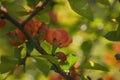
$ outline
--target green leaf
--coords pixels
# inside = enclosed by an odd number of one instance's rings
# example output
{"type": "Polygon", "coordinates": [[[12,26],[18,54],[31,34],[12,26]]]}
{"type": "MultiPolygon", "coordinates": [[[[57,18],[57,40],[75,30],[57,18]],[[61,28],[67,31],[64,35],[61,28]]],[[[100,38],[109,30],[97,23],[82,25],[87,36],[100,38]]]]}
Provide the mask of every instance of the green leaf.
{"type": "Polygon", "coordinates": [[[10,22],[6,20],[5,19],[6,23],[6,24],[4,28],[0,29],[0,38],[2,36],[6,36],[7,33],[15,29],[16,27],[10,22]]]}
{"type": "Polygon", "coordinates": [[[50,21],[50,19],[48,13],[42,13],[44,14],[39,14],[35,16],[37,20],[38,20],[45,23],[49,23],[50,21]]]}
{"type": "Polygon", "coordinates": [[[0,60],[1,58],[0,69],[0,73],[5,73],[13,70],[14,69],[16,64],[17,64],[17,60],[9,56],[1,56],[0,60]]]}
{"type": "Polygon", "coordinates": [[[10,3],[16,0],[0,0],[2,3],[10,3]]]}
{"type": "Polygon", "coordinates": [[[109,1],[107,0],[95,0],[98,2],[105,5],[110,5],[109,1]]]}
{"type": "Polygon", "coordinates": [[[28,5],[29,6],[33,8],[35,8],[36,5],[41,1],[43,0],[33,0],[35,1],[30,0],[26,0],[28,5]]]}
{"type": "Polygon", "coordinates": [[[119,53],[115,55],[116,60],[120,60],[120,54],[119,53]]]}
{"type": "Polygon", "coordinates": [[[80,15],[87,18],[88,19],[92,21],[93,21],[93,13],[91,9],[86,0],[68,0],[72,9],[73,10],[80,15]]]}
{"type": "Polygon", "coordinates": [[[86,62],[82,64],[79,68],[82,69],[91,69],[96,70],[109,71],[107,67],[103,65],[96,63],[95,63],[91,61],[87,62],[86,62]]]}
{"type": "Polygon", "coordinates": [[[42,74],[46,74],[44,75],[48,76],[50,69],[51,65],[47,63],[49,62],[44,59],[38,58],[34,58],[36,59],[36,63],[35,63],[37,68],[41,71],[44,73],[42,74]]]}
{"type": "Polygon", "coordinates": [[[23,51],[23,46],[19,47],[15,47],[14,50],[14,57],[17,58],[18,62],[18,64],[21,64],[22,63],[21,54],[22,49],[23,51]]]}
{"type": "Polygon", "coordinates": [[[49,55],[44,55],[40,56],[46,59],[52,63],[56,64],[57,66],[58,64],[58,59],[56,57],[49,55]]]}
{"type": "Polygon", "coordinates": [[[41,22],[48,23],[50,22],[50,18],[48,13],[51,9],[51,6],[48,4],[46,8],[41,11],[35,16],[36,18],[37,19],[41,21],[41,22]]]}
{"type": "Polygon", "coordinates": [[[0,54],[3,55],[10,55],[8,56],[13,55],[14,49],[10,44],[8,36],[7,38],[6,35],[1,35],[0,33],[0,46],[1,44],[0,49],[0,54]]]}
{"type": "Polygon", "coordinates": [[[4,4],[5,7],[11,16],[14,16],[14,18],[18,18],[18,15],[21,19],[21,15],[20,17],[21,13],[25,12],[26,14],[26,11],[24,7],[23,6],[23,5],[15,3],[7,3],[9,4],[4,4]]]}
{"type": "Polygon", "coordinates": [[[65,70],[69,70],[71,66],[70,67],[68,62],[63,62],[65,63],[61,63],[59,64],[62,69],[65,70]]]}
{"type": "Polygon", "coordinates": [[[117,28],[116,35],[118,37],[120,37],[120,22],[117,28]]]}
{"type": "Polygon", "coordinates": [[[41,44],[41,48],[42,46],[46,52],[47,50],[47,53],[51,54],[52,47],[51,44],[50,44],[45,41],[44,40],[41,44]]]}
{"type": "Polygon", "coordinates": [[[67,62],[63,63],[60,63],[61,68],[65,70],[69,70],[78,60],[78,57],[71,54],[70,53],[67,57],[67,62]]]}
{"type": "Polygon", "coordinates": [[[21,58],[21,52],[23,48],[24,47],[15,47],[14,50],[14,55],[19,61],[21,58]]]}
{"type": "Polygon", "coordinates": [[[120,13],[119,15],[116,19],[117,22],[120,23],[120,13]]]}
{"type": "Polygon", "coordinates": [[[82,74],[81,76],[80,74],[80,78],[83,80],[88,80],[86,76],[82,74]]]}
{"type": "Polygon", "coordinates": [[[70,54],[67,56],[67,60],[69,63],[69,67],[73,66],[76,62],[77,60],[78,62],[78,57],[74,55],[70,54]]]}
{"type": "Polygon", "coordinates": [[[109,40],[112,41],[120,41],[120,37],[118,37],[117,32],[118,31],[110,31],[112,32],[108,32],[104,37],[109,40]]]}
{"type": "Polygon", "coordinates": [[[89,40],[87,40],[83,42],[81,46],[82,51],[83,49],[84,54],[86,54],[90,53],[90,52],[92,48],[92,42],[89,40]]]}

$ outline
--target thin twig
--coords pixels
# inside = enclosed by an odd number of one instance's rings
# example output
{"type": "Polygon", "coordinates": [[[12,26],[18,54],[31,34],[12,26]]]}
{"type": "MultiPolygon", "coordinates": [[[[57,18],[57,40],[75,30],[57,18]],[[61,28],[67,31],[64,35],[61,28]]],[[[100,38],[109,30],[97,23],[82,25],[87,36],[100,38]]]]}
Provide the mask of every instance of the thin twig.
{"type": "Polygon", "coordinates": [[[28,17],[22,24],[23,26],[31,19],[40,11],[42,11],[47,5],[50,0],[46,0],[41,6],[36,8],[31,14],[29,17],[28,15],[28,17]]]}
{"type": "Polygon", "coordinates": [[[61,75],[68,80],[74,80],[74,79],[65,73],[60,67],[53,63],[51,63],[54,67],[55,68],[55,72],[59,73],[61,75]]]}

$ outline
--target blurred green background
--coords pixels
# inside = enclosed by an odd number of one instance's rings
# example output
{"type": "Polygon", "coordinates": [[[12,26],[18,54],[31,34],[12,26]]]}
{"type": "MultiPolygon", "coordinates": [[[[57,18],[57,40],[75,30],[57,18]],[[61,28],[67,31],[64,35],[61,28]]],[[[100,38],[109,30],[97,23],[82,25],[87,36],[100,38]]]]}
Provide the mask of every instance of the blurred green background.
{"type": "MultiPolygon", "coordinates": [[[[56,51],[61,51],[65,53],[67,55],[71,54],[77,56],[76,61],[82,62],[86,55],[89,55],[87,60],[92,61],[106,66],[110,70],[108,71],[103,71],[99,70],[87,69],[85,71],[85,75],[91,76],[92,80],[100,80],[100,78],[104,78],[104,80],[120,80],[120,62],[117,61],[114,56],[115,54],[120,52],[119,50],[120,48],[120,44],[119,42],[115,42],[105,39],[104,35],[111,31],[115,31],[117,29],[118,25],[116,18],[119,17],[120,8],[120,4],[118,0],[105,0],[105,2],[101,0],[87,0],[89,5],[89,8],[85,9],[87,10],[91,9],[93,17],[94,17],[92,21],[89,20],[88,17],[82,15],[82,16],[78,14],[72,10],[68,0],[53,0],[51,4],[52,4],[52,8],[48,7],[47,7],[46,11],[44,11],[35,16],[36,18],[42,22],[44,22],[50,26],[48,27],[57,28],[61,28],[65,29],[69,33],[73,40],[72,44],[69,47],[56,49],[58,50],[56,51]],[[51,17],[55,17],[55,22],[49,15],[50,10],[51,12],[52,10],[55,14],[55,15],[51,17]],[[90,47],[85,45],[85,42],[90,43],[90,47]],[[83,47],[87,46],[86,47],[86,48],[83,47]]],[[[33,64],[35,60],[32,58],[28,58],[26,64],[26,73],[25,73],[21,70],[23,66],[17,67],[16,69],[16,73],[8,77],[7,80],[49,80],[50,76],[55,73],[52,71],[48,71],[48,75],[45,76],[41,71],[37,69],[35,65],[33,64]]],[[[8,23],[8,24],[4,29],[0,29],[0,56],[4,55],[11,56],[12,56],[14,51],[14,47],[11,46],[9,42],[10,42],[7,36],[6,37],[6,33],[14,29],[16,27],[10,23],[8,23]]],[[[5,5],[7,9],[8,7],[8,12],[12,15],[14,15],[17,20],[24,19],[25,19],[28,13],[23,13],[21,9],[21,13],[18,11],[19,12],[15,11],[18,10],[15,8],[11,13],[11,7],[9,10],[9,6],[12,7],[11,3],[7,3],[10,5],[5,5]],[[21,14],[16,14],[19,13],[21,14]]],[[[50,53],[51,49],[51,45],[43,41],[42,45],[47,52],[50,53]]],[[[0,74],[0,80],[1,80],[9,74],[9,71],[8,73],[0,74]]],[[[32,54],[36,55],[40,54],[35,50],[33,52],[32,50],[32,54]]],[[[25,50],[24,52],[24,48],[22,54],[24,57],[25,50]]],[[[22,0],[19,0],[18,1],[21,1],[22,6],[23,5],[22,0]]],[[[15,1],[17,5],[17,1],[15,0],[15,1]]],[[[25,2],[24,5],[26,4],[25,2]]],[[[73,4],[76,5],[78,4],[73,4]]]]}

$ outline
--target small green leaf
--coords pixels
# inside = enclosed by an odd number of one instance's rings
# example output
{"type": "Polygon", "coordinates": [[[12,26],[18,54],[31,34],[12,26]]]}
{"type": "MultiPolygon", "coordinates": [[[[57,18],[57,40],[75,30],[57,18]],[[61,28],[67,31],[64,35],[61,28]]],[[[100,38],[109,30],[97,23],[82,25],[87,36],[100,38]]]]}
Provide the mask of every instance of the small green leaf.
{"type": "Polygon", "coordinates": [[[5,73],[10,71],[14,69],[14,68],[13,64],[7,63],[1,63],[0,66],[0,73],[5,73]]]}
{"type": "Polygon", "coordinates": [[[115,56],[116,60],[120,60],[120,54],[116,54],[115,56]]]}
{"type": "Polygon", "coordinates": [[[4,4],[5,7],[12,17],[13,15],[15,19],[16,18],[17,20],[18,16],[21,18],[20,14],[21,16],[21,13],[25,12],[26,14],[26,11],[24,7],[23,6],[23,5],[18,4],[14,3],[10,3],[8,4],[4,4]]]}
{"type": "Polygon", "coordinates": [[[116,19],[117,22],[120,23],[120,13],[119,15],[116,19]]]}
{"type": "Polygon", "coordinates": [[[21,52],[23,49],[23,47],[15,47],[14,50],[14,57],[17,58],[18,62],[18,64],[21,64],[22,62],[21,56],[21,52]]]}
{"type": "Polygon", "coordinates": [[[60,63],[60,67],[64,70],[69,70],[70,68],[69,63],[67,62],[63,62],[65,63],[60,63]]]}
{"type": "Polygon", "coordinates": [[[50,19],[48,13],[42,13],[44,14],[40,14],[35,16],[37,20],[40,20],[41,22],[48,23],[50,22],[50,19]]]}
{"type": "Polygon", "coordinates": [[[36,19],[40,21],[45,23],[49,23],[50,21],[50,17],[48,13],[51,9],[51,6],[49,4],[48,7],[47,7],[38,13],[35,17],[36,19]]]}
{"type": "Polygon", "coordinates": [[[91,9],[86,0],[68,0],[72,9],[73,10],[80,15],[85,17],[90,20],[93,21],[93,13],[91,9]]]}
{"type": "Polygon", "coordinates": [[[67,62],[63,63],[60,63],[61,68],[65,70],[69,70],[78,60],[78,57],[71,54],[70,53],[67,57],[67,62]]]}
{"type": "Polygon", "coordinates": [[[1,61],[2,64],[2,62],[5,63],[3,62],[9,63],[10,62],[12,64],[16,64],[17,62],[16,58],[14,58],[10,56],[2,56],[0,57],[1,61]]]}
{"type": "Polygon", "coordinates": [[[51,65],[49,64],[48,63],[45,59],[38,58],[34,58],[36,59],[36,63],[35,63],[37,68],[41,71],[44,73],[42,74],[46,74],[44,75],[48,76],[50,69],[51,65]]]}
{"type": "Polygon", "coordinates": [[[52,47],[51,44],[50,44],[45,41],[44,40],[41,44],[41,48],[42,46],[46,52],[50,54],[51,54],[52,47]]]}
{"type": "Polygon", "coordinates": [[[0,73],[5,73],[13,70],[14,69],[16,64],[17,64],[17,60],[13,58],[12,58],[9,56],[1,56],[1,59],[0,63],[1,61],[0,66],[0,73]]]}
{"type": "Polygon", "coordinates": [[[82,43],[81,48],[85,54],[91,53],[90,52],[92,48],[92,42],[89,40],[87,40],[82,43]]]}
{"type": "Polygon", "coordinates": [[[30,0],[26,0],[28,5],[29,6],[33,8],[35,8],[37,4],[41,1],[43,0],[33,0],[35,1],[30,0]]]}
{"type": "Polygon", "coordinates": [[[88,80],[86,76],[84,75],[80,75],[80,78],[83,80],[88,80]]]}
{"type": "Polygon", "coordinates": [[[58,64],[58,59],[56,57],[49,55],[42,55],[42,57],[46,59],[52,63],[56,64],[57,66],[58,64]]]}
{"type": "Polygon", "coordinates": [[[117,28],[116,35],[118,37],[120,37],[120,22],[117,28]]]}
{"type": "Polygon", "coordinates": [[[67,56],[67,62],[68,60],[69,64],[70,67],[74,65],[78,59],[78,57],[74,55],[70,54],[67,56]]]}
{"type": "Polygon", "coordinates": [[[23,48],[24,47],[15,47],[14,50],[14,56],[18,59],[22,58],[21,57],[21,52],[23,48]]]}
{"type": "Polygon", "coordinates": [[[86,62],[82,64],[79,68],[82,69],[91,69],[96,70],[109,71],[107,67],[97,63],[95,63],[91,61],[87,62],[86,62]]]}
{"type": "Polygon", "coordinates": [[[11,31],[15,29],[16,27],[10,22],[6,20],[5,19],[6,23],[6,24],[4,28],[0,29],[0,37],[4,36],[8,36],[6,34],[11,31]]]}
{"type": "Polygon", "coordinates": [[[105,5],[110,5],[109,1],[107,0],[95,0],[98,2],[105,5]]]}
{"type": "Polygon", "coordinates": [[[5,36],[7,35],[1,35],[0,33],[0,46],[1,44],[0,49],[0,54],[6,55],[10,55],[8,56],[13,55],[14,49],[10,44],[8,37],[5,36]]]}
{"type": "Polygon", "coordinates": [[[118,37],[117,32],[118,31],[110,31],[112,32],[108,32],[104,37],[109,40],[112,41],[120,41],[120,37],[118,37]]]}

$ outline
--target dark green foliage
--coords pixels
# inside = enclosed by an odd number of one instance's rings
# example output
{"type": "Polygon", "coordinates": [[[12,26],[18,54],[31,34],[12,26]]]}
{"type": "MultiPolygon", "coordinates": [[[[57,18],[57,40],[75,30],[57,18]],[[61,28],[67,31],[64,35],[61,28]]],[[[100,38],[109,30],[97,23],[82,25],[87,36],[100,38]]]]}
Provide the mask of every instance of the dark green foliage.
{"type": "Polygon", "coordinates": [[[0,66],[0,73],[5,73],[13,70],[15,67],[17,63],[17,60],[16,59],[9,56],[1,56],[1,58],[0,63],[1,61],[0,66]]]}
{"type": "Polygon", "coordinates": [[[96,70],[109,71],[108,67],[105,66],[97,63],[95,63],[91,61],[89,62],[82,63],[84,64],[79,67],[81,69],[91,69],[96,70]]]}
{"type": "Polygon", "coordinates": [[[120,54],[119,53],[115,55],[116,60],[120,60],[120,54]]]}
{"type": "Polygon", "coordinates": [[[93,45],[91,41],[89,40],[85,41],[84,41],[81,46],[81,48],[86,55],[89,54],[92,48],[92,44],[93,45]]]}
{"type": "Polygon", "coordinates": [[[48,76],[50,69],[51,66],[50,65],[45,59],[39,58],[35,58],[36,62],[35,63],[36,67],[42,72],[43,72],[44,75],[48,76]]]}
{"type": "Polygon", "coordinates": [[[112,32],[108,32],[105,36],[105,38],[111,41],[120,41],[120,37],[117,37],[117,31],[110,31],[112,32]]]}
{"type": "Polygon", "coordinates": [[[109,1],[107,0],[96,0],[96,1],[105,5],[110,5],[109,1]]]}
{"type": "Polygon", "coordinates": [[[73,10],[80,15],[85,17],[90,20],[93,21],[93,13],[89,5],[86,0],[68,0],[72,9],[73,10]]]}
{"type": "Polygon", "coordinates": [[[44,1],[42,0],[33,0],[35,1],[31,0],[27,0],[27,4],[32,8],[35,8],[37,4],[41,1],[44,1]]]}

